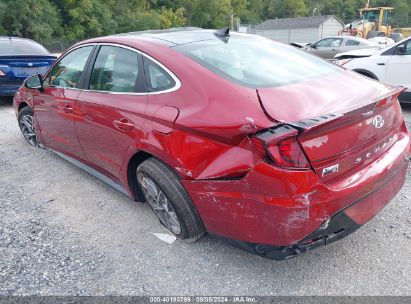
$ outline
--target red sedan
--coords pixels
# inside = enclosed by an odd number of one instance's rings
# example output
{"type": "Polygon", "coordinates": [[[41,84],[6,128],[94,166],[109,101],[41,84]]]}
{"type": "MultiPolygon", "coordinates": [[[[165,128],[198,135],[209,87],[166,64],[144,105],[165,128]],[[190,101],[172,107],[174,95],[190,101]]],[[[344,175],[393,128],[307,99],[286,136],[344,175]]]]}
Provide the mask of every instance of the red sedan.
{"type": "Polygon", "coordinates": [[[410,151],[410,139],[397,97],[404,89],[385,85],[328,63],[296,49],[261,37],[230,33],[226,30],[181,29],[177,30],[132,33],[88,40],[77,44],[60,57],[44,77],[34,76],[27,79],[14,98],[14,106],[22,133],[31,145],[45,147],[108,183],[137,201],[147,201],[162,224],[180,239],[195,241],[207,232],[224,238],[236,245],[262,256],[275,259],[290,258],[313,248],[333,242],[352,232],[375,216],[396,194],[404,184],[410,151]]]}

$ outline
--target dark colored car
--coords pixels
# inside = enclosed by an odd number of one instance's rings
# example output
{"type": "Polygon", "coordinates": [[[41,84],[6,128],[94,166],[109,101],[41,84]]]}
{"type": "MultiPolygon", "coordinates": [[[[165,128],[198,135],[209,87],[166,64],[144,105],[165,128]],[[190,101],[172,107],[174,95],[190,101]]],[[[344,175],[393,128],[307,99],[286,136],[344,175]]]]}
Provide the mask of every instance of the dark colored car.
{"type": "Polygon", "coordinates": [[[56,57],[52,55],[41,45],[31,40],[27,39],[11,37],[0,37],[0,96],[13,96],[26,78],[35,74],[45,74],[49,68],[55,62],[56,57]]]}
{"type": "Polygon", "coordinates": [[[14,98],[14,106],[23,135],[34,147],[40,144],[110,184],[136,201],[147,201],[163,225],[179,238],[194,241],[206,232],[226,238],[241,247],[268,258],[286,259],[321,245],[333,242],[352,232],[368,221],[394,197],[404,184],[410,153],[410,139],[397,97],[403,89],[382,84],[338,67],[297,49],[261,37],[210,30],[186,30],[135,33],[99,38],[81,42],[63,54],[44,78],[36,76],[29,78],[14,98]]]}

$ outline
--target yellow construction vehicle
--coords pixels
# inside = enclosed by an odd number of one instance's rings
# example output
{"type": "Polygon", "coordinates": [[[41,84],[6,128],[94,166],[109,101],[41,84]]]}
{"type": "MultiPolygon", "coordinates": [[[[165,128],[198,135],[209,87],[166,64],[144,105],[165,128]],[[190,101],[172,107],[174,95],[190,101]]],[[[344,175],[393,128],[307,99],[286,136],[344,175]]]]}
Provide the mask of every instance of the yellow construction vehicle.
{"type": "Polygon", "coordinates": [[[340,32],[340,34],[345,35],[349,35],[356,36],[368,39],[376,37],[387,37],[391,38],[396,42],[403,38],[411,35],[411,28],[393,28],[390,24],[391,14],[394,8],[392,7],[376,7],[372,8],[367,6],[364,8],[359,10],[359,12],[361,19],[353,22],[345,26],[343,31],[340,32]]]}

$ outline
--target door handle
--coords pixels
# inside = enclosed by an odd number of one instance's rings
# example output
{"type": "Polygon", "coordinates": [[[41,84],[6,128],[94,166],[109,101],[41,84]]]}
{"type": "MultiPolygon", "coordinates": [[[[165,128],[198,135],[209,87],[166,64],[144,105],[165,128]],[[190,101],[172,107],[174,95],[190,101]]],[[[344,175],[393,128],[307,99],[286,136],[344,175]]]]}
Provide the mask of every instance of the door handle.
{"type": "Polygon", "coordinates": [[[384,63],[377,63],[377,65],[384,66],[386,64],[384,63]]]}
{"type": "Polygon", "coordinates": [[[115,120],[113,121],[113,125],[118,129],[122,131],[129,131],[133,129],[134,127],[134,126],[128,119],[124,118],[119,118],[121,119],[115,120]]]}
{"type": "Polygon", "coordinates": [[[63,111],[68,114],[70,114],[74,112],[74,108],[69,104],[67,104],[63,106],[63,111]]]}

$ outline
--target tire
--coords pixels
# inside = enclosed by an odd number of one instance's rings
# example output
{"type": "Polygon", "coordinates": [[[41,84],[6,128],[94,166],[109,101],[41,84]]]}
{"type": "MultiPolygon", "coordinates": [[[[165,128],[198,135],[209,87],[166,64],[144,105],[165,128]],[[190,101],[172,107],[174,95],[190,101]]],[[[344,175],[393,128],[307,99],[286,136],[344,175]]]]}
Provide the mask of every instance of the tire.
{"type": "Polygon", "coordinates": [[[388,37],[392,39],[393,39],[395,43],[396,43],[402,40],[403,38],[403,34],[401,33],[390,33],[392,34],[388,37]]]}
{"type": "Polygon", "coordinates": [[[30,145],[35,147],[39,147],[39,141],[38,137],[36,133],[34,119],[34,114],[31,108],[26,106],[26,107],[22,108],[18,114],[18,123],[21,131],[25,139],[30,145]]]}
{"type": "Polygon", "coordinates": [[[383,32],[375,31],[371,31],[367,33],[367,35],[366,39],[369,39],[377,37],[381,37],[385,36],[383,32]]]}
{"type": "Polygon", "coordinates": [[[186,191],[180,182],[178,175],[174,172],[166,165],[156,158],[149,158],[139,165],[136,171],[138,184],[143,194],[145,199],[153,210],[162,225],[178,238],[187,242],[194,242],[200,238],[205,233],[205,229],[195,207],[186,191]],[[179,230],[176,223],[178,221],[179,230]],[[157,199],[153,198],[155,195],[157,199]]]}

